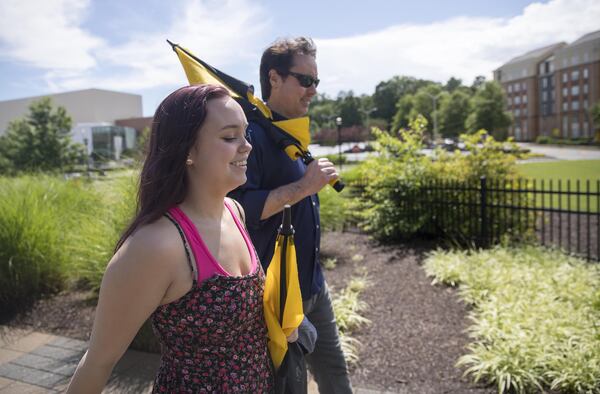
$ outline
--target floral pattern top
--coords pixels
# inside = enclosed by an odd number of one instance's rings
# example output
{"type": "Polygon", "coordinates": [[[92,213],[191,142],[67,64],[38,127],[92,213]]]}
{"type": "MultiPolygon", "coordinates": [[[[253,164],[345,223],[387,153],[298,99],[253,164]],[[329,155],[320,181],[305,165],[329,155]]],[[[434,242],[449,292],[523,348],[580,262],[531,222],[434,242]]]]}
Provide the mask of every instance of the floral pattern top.
{"type": "MultiPolygon", "coordinates": [[[[176,301],[160,306],[151,315],[152,327],[162,346],[160,366],[154,384],[153,393],[270,393],[273,389],[273,372],[267,349],[267,332],[263,312],[263,294],[265,275],[259,263],[253,273],[241,277],[217,275],[201,282],[194,280],[191,290],[176,301]]],[[[178,223],[169,217],[177,226],[183,239],[189,257],[186,240],[178,223]]]]}

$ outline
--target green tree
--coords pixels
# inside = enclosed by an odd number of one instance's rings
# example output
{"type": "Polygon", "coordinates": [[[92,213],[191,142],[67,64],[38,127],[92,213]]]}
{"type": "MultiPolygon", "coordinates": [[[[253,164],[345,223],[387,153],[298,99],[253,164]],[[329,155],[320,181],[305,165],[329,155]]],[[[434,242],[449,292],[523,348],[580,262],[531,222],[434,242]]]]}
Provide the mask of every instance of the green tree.
{"type": "Polygon", "coordinates": [[[470,96],[462,90],[454,90],[451,94],[440,101],[438,114],[439,130],[442,136],[447,137],[456,137],[465,131],[465,123],[470,111],[470,96]]]}
{"type": "Polygon", "coordinates": [[[353,91],[349,90],[351,91],[345,92],[343,91],[339,93],[337,102],[338,112],[342,119],[342,127],[349,127],[363,124],[362,115],[360,111],[360,107],[361,101],[358,97],[355,97],[353,91]]]}
{"type": "Polygon", "coordinates": [[[471,104],[472,112],[467,118],[465,125],[468,132],[474,132],[483,129],[492,134],[496,140],[504,140],[507,136],[507,129],[512,122],[512,118],[510,114],[503,109],[506,101],[504,92],[499,83],[495,81],[484,82],[478,89],[476,93],[471,99],[471,104]]]}
{"type": "Polygon", "coordinates": [[[27,172],[42,171],[55,171],[62,170],[74,164],[82,162],[84,151],[82,144],[74,144],[71,140],[69,133],[71,128],[71,119],[63,107],[53,108],[51,100],[46,97],[32,103],[29,108],[29,112],[24,118],[13,121],[9,124],[6,134],[0,138],[0,167],[4,172],[13,171],[23,171],[27,172]]]}
{"type": "Polygon", "coordinates": [[[396,112],[393,119],[391,131],[394,133],[401,129],[409,127],[410,118],[410,114],[412,109],[414,105],[414,95],[410,94],[406,94],[397,102],[396,107],[396,112]]]}
{"type": "Polygon", "coordinates": [[[472,91],[475,92],[482,86],[483,86],[486,81],[486,80],[485,76],[479,75],[475,77],[473,82],[471,86],[472,91]]]}
{"type": "Polygon", "coordinates": [[[413,106],[409,114],[409,121],[414,120],[419,114],[425,117],[429,126],[430,131],[433,132],[435,124],[434,119],[434,99],[436,102],[436,110],[439,114],[439,105],[442,100],[443,102],[444,97],[448,93],[442,91],[442,87],[438,84],[430,84],[421,88],[420,88],[414,96],[413,102],[413,106]]]}
{"type": "Polygon", "coordinates": [[[444,90],[445,90],[451,93],[452,92],[458,88],[462,86],[462,81],[463,80],[452,77],[447,81],[447,82],[445,86],[444,85],[444,90]]]}
{"type": "Polygon", "coordinates": [[[385,119],[388,123],[392,123],[393,118],[397,111],[396,104],[400,98],[407,94],[415,93],[419,88],[432,82],[426,80],[416,79],[412,77],[402,76],[395,76],[389,80],[380,82],[376,87],[375,92],[373,95],[373,103],[377,110],[373,113],[373,117],[385,119]]]}
{"type": "Polygon", "coordinates": [[[595,130],[600,130],[600,101],[598,101],[590,108],[590,112],[592,117],[593,126],[595,130]]]}

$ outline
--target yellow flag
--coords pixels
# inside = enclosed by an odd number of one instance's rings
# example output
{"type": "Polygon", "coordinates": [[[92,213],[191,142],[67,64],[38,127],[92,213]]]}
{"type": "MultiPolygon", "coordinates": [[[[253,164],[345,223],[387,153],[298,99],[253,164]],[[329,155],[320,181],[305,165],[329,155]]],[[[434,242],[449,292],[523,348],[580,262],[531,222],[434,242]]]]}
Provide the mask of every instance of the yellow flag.
{"type": "Polygon", "coordinates": [[[284,315],[280,326],[279,320],[280,314],[280,282],[281,252],[284,236],[278,234],[273,257],[267,270],[263,301],[265,318],[268,331],[268,347],[275,369],[279,368],[288,349],[287,338],[300,324],[304,318],[302,300],[298,277],[295,246],[293,241],[293,237],[289,237],[285,258],[286,278],[284,278],[287,290],[287,294],[285,302],[284,315]]]}

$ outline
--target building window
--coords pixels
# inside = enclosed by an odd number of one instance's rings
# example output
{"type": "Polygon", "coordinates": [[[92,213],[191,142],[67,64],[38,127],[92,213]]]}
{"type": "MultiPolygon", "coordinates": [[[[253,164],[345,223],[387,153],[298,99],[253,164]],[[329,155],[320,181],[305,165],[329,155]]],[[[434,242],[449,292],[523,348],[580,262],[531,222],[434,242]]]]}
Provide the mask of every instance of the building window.
{"type": "Polygon", "coordinates": [[[512,106],[512,98],[510,97],[508,97],[507,102],[508,102],[508,106],[512,106]]]}
{"type": "Polygon", "coordinates": [[[514,101],[515,105],[519,105],[521,102],[521,98],[520,96],[516,96],[515,98],[514,96],[514,101]]]}
{"type": "Polygon", "coordinates": [[[589,103],[587,99],[584,99],[583,102],[583,108],[587,110],[589,106],[589,103]]]}
{"type": "Polygon", "coordinates": [[[523,95],[522,100],[522,102],[526,104],[528,102],[527,95],[523,95]]]}
{"type": "Polygon", "coordinates": [[[548,96],[547,91],[543,91],[542,94],[542,101],[544,102],[548,100],[548,96]]]}
{"type": "Polygon", "coordinates": [[[583,71],[583,78],[586,79],[587,79],[589,75],[588,74],[588,68],[584,68],[583,71]]]}
{"type": "Polygon", "coordinates": [[[571,87],[571,95],[575,96],[578,95],[579,95],[579,85],[575,85],[571,87]]]}
{"type": "Polygon", "coordinates": [[[575,81],[579,80],[579,70],[575,70],[571,72],[571,80],[573,81],[575,81]]]}
{"type": "Polygon", "coordinates": [[[562,119],[562,124],[563,122],[562,129],[562,137],[564,137],[568,136],[568,117],[566,116],[565,115],[562,119]]]}
{"type": "Polygon", "coordinates": [[[587,83],[583,85],[583,94],[588,94],[588,92],[589,88],[587,83]]]}
{"type": "Polygon", "coordinates": [[[579,101],[577,100],[573,100],[571,104],[571,109],[575,111],[579,110],[579,101]]]}
{"type": "Polygon", "coordinates": [[[566,97],[568,94],[568,87],[567,89],[566,87],[562,89],[562,93],[563,97],[566,97]]]}
{"type": "Polygon", "coordinates": [[[520,109],[516,108],[518,109],[515,109],[514,113],[516,117],[519,117],[520,115],[520,109]]]}
{"type": "Polygon", "coordinates": [[[508,87],[508,93],[512,93],[512,84],[509,84],[508,87]]]}
{"type": "Polygon", "coordinates": [[[542,86],[543,88],[547,88],[548,82],[547,78],[542,78],[542,86]]]}
{"type": "Polygon", "coordinates": [[[554,70],[554,64],[555,63],[551,62],[549,64],[549,71],[551,74],[554,70]]]}
{"type": "Polygon", "coordinates": [[[567,83],[568,81],[568,75],[566,72],[562,74],[562,81],[563,83],[567,83]]]}
{"type": "Polygon", "coordinates": [[[524,108],[523,111],[523,116],[527,116],[528,114],[527,108],[524,108]]]}
{"type": "Polygon", "coordinates": [[[580,132],[578,119],[574,117],[571,124],[572,136],[574,138],[576,138],[580,136],[580,132]]]}
{"type": "Polygon", "coordinates": [[[518,83],[517,82],[514,86],[514,90],[515,92],[519,92],[520,90],[520,84],[518,83]]]}
{"type": "Polygon", "coordinates": [[[555,99],[555,97],[556,95],[554,90],[552,90],[551,93],[551,100],[554,101],[555,99]]]}
{"type": "Polygon", "coordinates": [[[522,84],[522,89],[524,92],[528,89],[526,89],[526,84],[524,81],[522,84]]]}
{"type": "Polygon", "coordinates": [[[568,103],[567,101],[563,101],[562,106],[562,110],[564,111],[568,111],[568,103]]]}

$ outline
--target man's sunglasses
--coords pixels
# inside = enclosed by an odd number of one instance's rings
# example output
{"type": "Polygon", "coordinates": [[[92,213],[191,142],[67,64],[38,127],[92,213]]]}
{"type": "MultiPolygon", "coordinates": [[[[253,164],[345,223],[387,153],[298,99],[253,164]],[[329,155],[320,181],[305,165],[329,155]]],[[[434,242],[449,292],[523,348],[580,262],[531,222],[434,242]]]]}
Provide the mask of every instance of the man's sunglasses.
{"type": "Polygon", "coordinates": [[[320,80],[309,75],[302,74],[290,71],[288,71],[287,74],[292,76],[296,78],[301,86],[305,88],[309,88],[310,87],[314,84],[315,88],[318,87],[320,80]]]}

